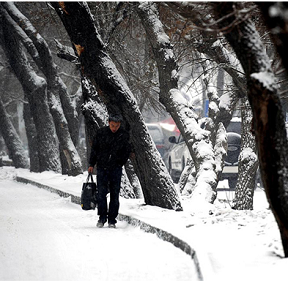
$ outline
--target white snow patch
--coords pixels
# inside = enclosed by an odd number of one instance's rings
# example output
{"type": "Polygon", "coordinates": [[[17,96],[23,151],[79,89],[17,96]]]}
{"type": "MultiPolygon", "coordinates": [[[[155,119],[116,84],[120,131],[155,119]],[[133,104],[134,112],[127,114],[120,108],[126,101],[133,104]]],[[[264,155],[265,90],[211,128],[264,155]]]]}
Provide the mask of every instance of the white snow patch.
{"type": "Polygon", "coordinates": [[[228,93],[224,93],[220,98],[219,106],[220,110],[221,108],[227,110],[229,110],[229,108],[231,104],[231,98],[229,94],[228,93]]]}
{"type": "Polygon", "coordinates": [[[251,74],[251,78],[253,78],[259,81],[263,86],[264,87],[272,91],[273,91],[276,82],[274,74],[270,72],[265,71],[263,72],[255,73],[251,74]]]}

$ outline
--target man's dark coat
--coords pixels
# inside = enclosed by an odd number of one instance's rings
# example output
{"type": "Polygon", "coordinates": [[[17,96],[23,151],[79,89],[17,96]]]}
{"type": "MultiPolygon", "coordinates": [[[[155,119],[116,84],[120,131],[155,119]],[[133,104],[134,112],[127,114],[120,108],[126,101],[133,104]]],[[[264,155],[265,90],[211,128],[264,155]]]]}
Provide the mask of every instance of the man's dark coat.
{"type": "Polygon", "coordinates": [[[129,133],[120,127],[116,133],[114,133],[110,130],[109,126],[97,130],[96,137],[93,142],[91,149],[90,159],[89,162],[89,166],[93,167],[97,162],[97,168],[106,169],[112,169],[118,167],[122,167],[127,161],[129,157],[131,151],[131,147],[129,141],[129,133]]]}

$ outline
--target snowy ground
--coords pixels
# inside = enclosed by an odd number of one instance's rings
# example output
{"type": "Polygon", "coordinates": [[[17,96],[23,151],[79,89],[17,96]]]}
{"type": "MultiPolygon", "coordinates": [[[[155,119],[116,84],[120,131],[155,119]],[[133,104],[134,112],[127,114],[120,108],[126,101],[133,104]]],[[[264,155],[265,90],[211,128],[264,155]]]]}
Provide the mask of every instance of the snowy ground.
{"type": "Polygon", "coordinates": [[[146,233],[124,222],[117,222],[117,229],[102,228],[104,229],[96,229],[96,211],[83,212],[80,206],[72,203],[68,200],[30,185],[24,185],[11,180],[11,174],[5,169],[0,169],[0,223],[1,227],[0,242],[0,280],[23,280],[27,281],[34,280],[99,280],[103,281],[110,280],[192,280],[195,275],[190,257],[166,242],[161,241],[154,235],[146,233]]]}
{"type": "MultiPolygon", "coordinates": [[[[12,180],[18,175],[50,186],[80,196],[82,184],[86,179],[86,175],[70,177],[48,172],[39,174],[31,173],[27,170],[3,166],[0,170],[0,223],[1,227],[0,238],[0,280],[102,280],[119,280],[150,281],[154,280],[177,281],[183,280],[190,281],[196,280],[195,267],[190,257],[172,245],[121,221],[117,222],[117,229],[97,229],[95,226],[97,219],[96,211],[82,211],[79,205],[71,203],[69,199],[61,198],[57,195],[35,187],[18,183],[12,180]]],[[[285,280],[288,261],[284,258],[278,228],[268,206],[263,190],[257,189],[254,194],[254,211],[235,211],[230,209],[229,202],[234,197],[232,192],[219,192],[215,205],[208,207],[192,207],[188,200],[183,200],[184,212],[176,212],[156,207],[143,205],[143,200],[129,200],[121,199],[120,213],[134,217],[169,232],[185,241],[196,251],[204,281],[231,281],[242,282],[246,280],[285,280]]]]}

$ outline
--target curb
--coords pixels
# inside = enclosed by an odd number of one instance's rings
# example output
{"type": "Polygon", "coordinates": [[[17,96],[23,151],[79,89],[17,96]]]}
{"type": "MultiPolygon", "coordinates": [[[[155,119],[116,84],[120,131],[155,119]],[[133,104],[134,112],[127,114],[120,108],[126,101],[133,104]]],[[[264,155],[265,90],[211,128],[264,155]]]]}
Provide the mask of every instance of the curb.
{"type": "MultiPolygon", "coordinates": [[[[191,258],[194,263],[197,274],[199,281],[203,281],[203,275],[201,271],[200,264],[195,251],[189,244],[168,232],[153,226],[133,217],[119,213],[117,218],[121,221],[125,221],[131,225],[138,227],[142,230],[148,233],[156,234],[158,238],[164,241],[168,242],[172,244],[191,257],[191,258]]],[[[57,194],[61,197],[67,198],[71,196],[71,202],[80,205],[81,202],[80,197],[62,191],[54,188],[22,177],[16,176],[16,181],[26,184],[30,184],[42,189],[44,189],[57,194]]]]}

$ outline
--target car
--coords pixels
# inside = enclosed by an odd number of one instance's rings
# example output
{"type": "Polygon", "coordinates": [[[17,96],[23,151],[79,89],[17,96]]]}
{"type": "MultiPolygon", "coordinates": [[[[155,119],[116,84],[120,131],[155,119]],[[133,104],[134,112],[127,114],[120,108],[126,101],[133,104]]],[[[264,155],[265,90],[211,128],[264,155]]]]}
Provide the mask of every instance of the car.
{"type": "MultiPolygon", "coordinates": [[[[241,131],[241,122],[237,120],[235,124],[233,120],[233,125],[232,129],[238,131],[236,132],[227,132],[227,143],[228,141],[227,155],[224,161],[224,167],[221,176],[221,180],[227,179],[229,184],[230,189],[236,187],[238,176],[238,158],[240,153],[241,145],[241,136],[238,132],[241,131]],[[240,122],[240,127],[238,126],[240,122]]],[[[169,137],[169,142],[173,144],[169,152],[168,157],[168,169],[171,176],[174,181],[178,181],[186,165],[188,160],[191,159],[190,153],[181,134],[178,139],[174,136],[169,137]]]]}
{"type": "Polygon", "coordinates": [[[166,151],[165,144],[165,138],[162,129],[158,124],[152,123],[146,123],[146,125],[151,136],[156,146],[156,147],[160,154],[163,159],[163,157],[166,151]]]}

